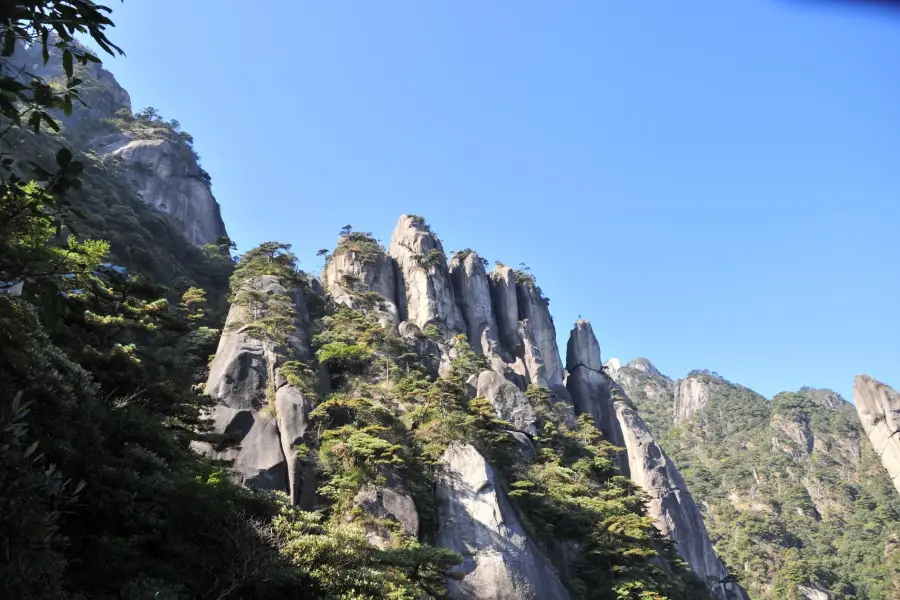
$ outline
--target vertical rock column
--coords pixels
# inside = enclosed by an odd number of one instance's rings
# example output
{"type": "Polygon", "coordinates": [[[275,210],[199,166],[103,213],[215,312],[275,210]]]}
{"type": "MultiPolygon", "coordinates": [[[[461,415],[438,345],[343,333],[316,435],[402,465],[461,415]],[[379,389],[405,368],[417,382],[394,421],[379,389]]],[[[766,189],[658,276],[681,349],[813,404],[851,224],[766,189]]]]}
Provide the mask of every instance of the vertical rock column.
{"type": "Polygon", "coordinates": [[[524,345],[524,359],[531,383],[548,387],[559,399],[569,401],[569,395],[565,385],[565,373],[556,340],[556,329],[549,311],[548,303],[533,287],[526,284],[517,284],[516,289],[518,304],[519,321],[518,331],[524,345]]]}
{"type": "MultiPolygon", "coordinates": [[[[246,307],[234,303],[230,310],[206,386],[206,393],[218,401],[211,411],[215,432],[237,435],[239,446],[218,453],[207,444],[199,444],[196,449],[221,459],[233,460],[233,471],[242,484],[262,489],[284,491],[298,504],[301,496],[302,478],[293,448],[304,436],[311,403],[302,392],[286,382],[278,370],[278,359],[273,346],[249,334],[248,326],[253,316],[246,307]],[[275,389],[274,410],[267,408],[266,388],[275,389]]],[[[297,311],[296,332],[289,336],[289,345],[300,360],[308,359],[308,316],[302,294],[285,289],[276,277],[268,275],[256,278],[246,285],[266,295],[290,295],[297,311]]]]}
{"type": "MultiPolygon", "coordinates": [[[[497,302],[492,296],[493,289],[484,267],[484,260],[472,251],[465,254],[456,253],[451,260],[450,272],[455,294],[468,329],[468,336],[473,349],[486,357],[492,369],[506,378],[522,390],[526,389],[528,377],[525,365],[520,358],[514,356],[500,338],[499,328],[495,319],[494,306],[497,302]]],[[[511,312],[505,307],[507,317],[516,318],[517,312],[514,283],[512,288],[507,288],[512,294],[511,301],[515,312],[511,312]]],[[[507,323],[507,328],[512,327],[513,335],[517,338],[514,324],[507,323]]],[[[506,298],[503,303],[507,303],[511,300],[506,298]]]]}
{"type": "Polygon", "coordinates": [[[858,375],[854,383],[854,403],[864,430],[896,489],[900,492],[900,393],[888,386],[866,375],[858,375]]]}
{"type": "Polygon", "coordinates": [[[396,261],[401,275],[406,302],[406,319],[423,329],[430,324],[439,325],[446,340],[467,330],[452,287],[442,245],[419,216],[401,215],[392,235],[389,253],[396,261]]]}
{"type": "MultiPolygon", "coordinates": [[[[597,427],[607,441],[619,447],[624,447],[624,439],[615,415],[610,392],[610,382],[602,371],[603,366],[600,348],[589,322],[585,320],[578,320],[571,332],[567,347],[567,357],[566,364],[569,374],[566,384],[577,414],[585,413],[592,416],[597,427]]],[[[629,465],[627,457],[623,455],[619,460],[620,470],[627,475],[629,465]]]]}
{"type": "Polygon", "coordinates": [[[519,317],[515,278],[512,268],[498,264],[490,274],[489,285],[494,313],[502,346],[513,356],[522,356],[524,350],[522,341],[518,333],[519,317]]]}
{"type": "Polygon", "coordinates": [[[494,319],[489,283],[481,258],[473,251],[466,254],[457,253],[452,257],[449,270],[453,285],[455,295],[460,305],[467,326],[468,336],[474,350],[486,356],[503,355],[498,336],[498,329],[494,319]]]}

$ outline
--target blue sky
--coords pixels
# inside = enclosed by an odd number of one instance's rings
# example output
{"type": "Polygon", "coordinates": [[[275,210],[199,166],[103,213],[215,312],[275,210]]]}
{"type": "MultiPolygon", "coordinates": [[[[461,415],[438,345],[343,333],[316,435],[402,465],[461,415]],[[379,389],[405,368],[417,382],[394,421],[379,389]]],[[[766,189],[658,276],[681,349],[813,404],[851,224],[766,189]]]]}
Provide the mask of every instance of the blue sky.
{"type": "Polygon", "coordinates": [[[425,215],[449,250],[472,247],[490,260],[529,264],[549,298],[562,344],[578,314],[592,321],[606,359],[645,356],[674,378],[694,368],[707,368],[768,395],[806,385],[835,388],[849,399],[853,376],[862,371],[900,387],[900,200],[900,83],[900,14],[791,0],[697,0],[687,3],[496,1],[270,1],[252,10],[237,0],[128,0],[114,5],[114,39],[129,55],[106,63],[131,94],[136,110],[151,104],[194,135],[232,238],[244,249],[269,239],[291,242],[305,269],[319,269],[316,249],[333,247],[339,228],[348,223],[387,242],[398,215],[405,212],[425,215]]]}

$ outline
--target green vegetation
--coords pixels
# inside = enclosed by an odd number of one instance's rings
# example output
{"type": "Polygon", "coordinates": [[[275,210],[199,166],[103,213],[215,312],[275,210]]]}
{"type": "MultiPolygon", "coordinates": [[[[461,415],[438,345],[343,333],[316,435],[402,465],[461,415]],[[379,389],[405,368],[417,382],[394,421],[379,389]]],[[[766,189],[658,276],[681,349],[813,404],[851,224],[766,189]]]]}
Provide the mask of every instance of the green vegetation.
{"type": "Polygon", "coordinates": [[[446,268],[447,262],[446,255],[440,250],[436,248],[433,248],[423,255],[415,257],[418,265],[420,268],[427,270],[434,268],[442,267],[446,268]]]}
{"type": "Polygon", "coordinates": [[[345,253],[351,253],[358,257],[365,263],[367,262],[372,263],[382,259],[385,255],[385,251],[382,245],[373,237],[371,233],[353,232],[348,232],[340,236],[338,244],[336,248],[326,259],[330,262],[335,257],[345,253]]]}
{"type": "Polygon", "coordinates": [[[892,550],[900,536],[900,501],[861,430],[854,408],[848,404],[834,408],[819,400],[830,393],[806,388],[799,392],[779,394],[770,402],[748,389],[727,381],[712,372],[698,371],[691,373],[711,388],[710,403],[686,422],[674,427],[660,409],[672,407],[671,387],[646,377],[641,371],[626,368],[626,374],[638,378],[637,388],[655,390],[660,394],[637,393],[633,399],[645,414],[648,410],[659,416],[648,421],[657,438],[678,466],[698,504],[706,507],[706,522],[717,550],[754,600],[800,598],[799,585],[827,588],[835,600],[888,600],[900,594],[900,552],[892,550]]]}

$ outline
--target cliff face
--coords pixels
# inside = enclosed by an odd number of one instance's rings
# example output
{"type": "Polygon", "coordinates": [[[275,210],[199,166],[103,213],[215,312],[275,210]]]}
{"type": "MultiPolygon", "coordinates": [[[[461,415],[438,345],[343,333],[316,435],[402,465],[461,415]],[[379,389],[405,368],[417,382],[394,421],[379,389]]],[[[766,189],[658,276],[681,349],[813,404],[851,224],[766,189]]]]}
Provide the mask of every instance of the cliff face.
{"type": "Polygon", "coordinates": [[[854,401],[864,430],[895,488],[900,492],[900,394],[888,386],[866,375],[860,375],[854,381],[854,401]]]}
{"type": "MultiPolygon", "coordinates": [[[[76,103],[71,115],[55,114],[64,128],[62,132],[78,149],[90,149],[105,162],[114,167],[118,177],[130,187],[142,202],[170,218],[194,245],[210,244],[227,235],[218,204],[211,192],[208,178],[191,146],[191,138],[157,116],[142,120],[134,118],[129,94],[109,71],[98,64],[90,63],[85,66],[76,63],[75,76],[83,80],[79,90],[84,104],[76,103]]],[[[49,66],[44,65],[39,44],[28,47],[18,46],[12,62],[51,82],[64,81],[57,48],[52,48],[49,66]]]]}
{"type": "Polygon", "coordinates": [[[165,127],[157,126],[142,127],[130,123],[123,131],[100,136],[90,142],[102,157],[119,167],[121,175],[131,186],[142,201],[156,210],[171,217],[182,229],[190,242],[195,245],[212,244],[222,237],[227,235],[218,204],[211,192],[210,185],[204,179],[204,173],[189,147],[165,127]]]}

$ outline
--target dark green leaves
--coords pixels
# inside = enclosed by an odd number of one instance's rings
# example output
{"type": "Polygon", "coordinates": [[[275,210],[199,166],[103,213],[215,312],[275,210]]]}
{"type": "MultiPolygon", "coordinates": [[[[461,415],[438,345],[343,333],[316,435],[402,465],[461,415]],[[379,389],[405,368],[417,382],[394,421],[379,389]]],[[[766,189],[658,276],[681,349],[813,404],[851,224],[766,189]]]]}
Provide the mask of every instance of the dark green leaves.
{"type": "Polygon", "coordinates": [[[67,48],[63,51],[63,67],[66,74],[68,78],[72,78],[74,74],[73,55],[71,50],[67,48]]]}
{"type": "Polygon", "coordinates": [[[58,165],[62,168],[64,168],[72,162],[73,156],[70,150],[63,148],[59,150],[56,156],[56,161],[58,165]]]}
{"type": "Polygon", "coordinates": [[[12,56],[15,50],[16,37],[14,32],[11,30],[7,30],[3,42],[3,47],[2,56],[7,57],[12,56]]]}

